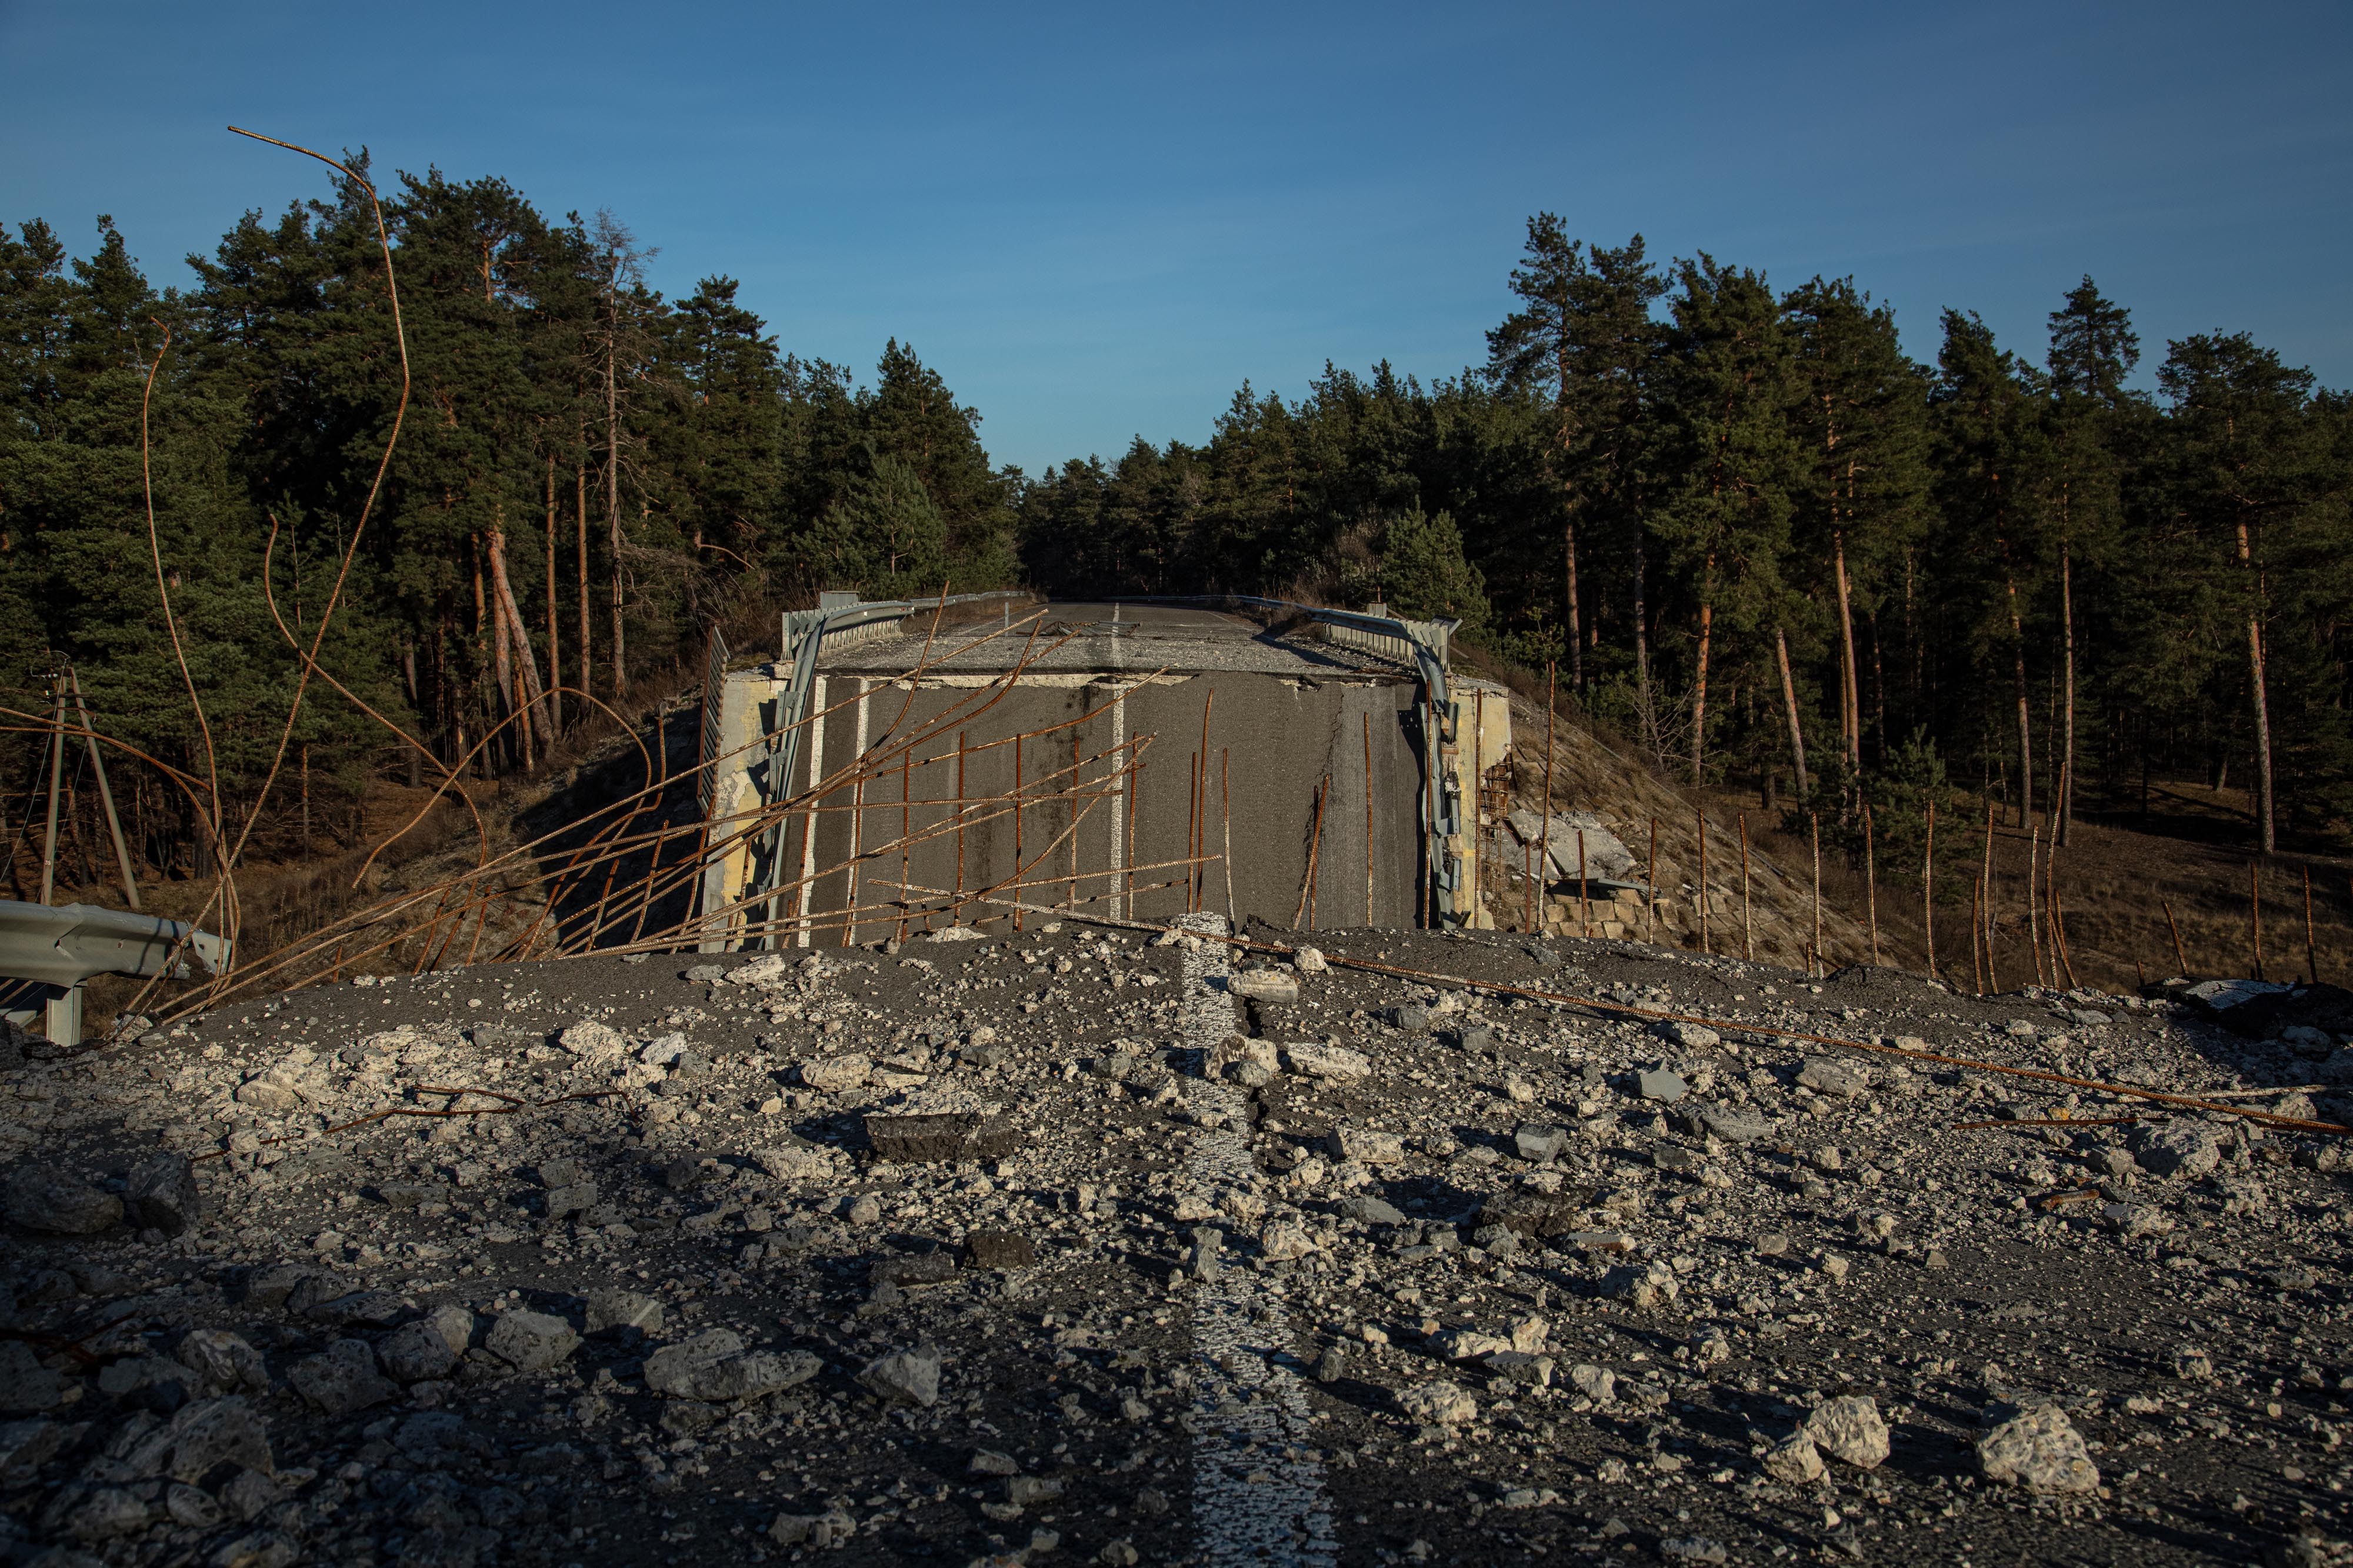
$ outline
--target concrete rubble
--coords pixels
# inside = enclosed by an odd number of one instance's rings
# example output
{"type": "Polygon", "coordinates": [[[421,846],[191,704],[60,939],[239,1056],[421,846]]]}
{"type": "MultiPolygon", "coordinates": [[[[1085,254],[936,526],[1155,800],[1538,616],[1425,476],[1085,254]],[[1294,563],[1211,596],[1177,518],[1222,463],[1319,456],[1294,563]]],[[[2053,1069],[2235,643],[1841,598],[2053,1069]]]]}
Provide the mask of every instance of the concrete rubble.
{"type": "Polygon", "coordinates": [[[2347,1404],[2353,1394],[2344,1154],[2327,1137],[1983,1071],[1772,1039],[1783,1027],[2346,1121],[2353,1104],[2322,1072],[2345,1037],[2284,1012],[2276,1030],[2225,1027],[2210,998],[2026,992],[1980,999],[1883,969],[1801,973],[1610,941],[1320,931],[1313,962],[1245,952],[1224,982],[1185,979],[1200,942],[1035,916],[897,946],[583,960],[342,984],[238,1005],[72,1057],[35,1045],[0,1076],[0,1551],[13,1565],[550,1564],[697,1561],[1182,1563],[1237,1535],[1201,1510],[1304,1499],[1278,1533],[1308,1561],[1500,1563],[1615,1553],[1684,1562],[2037,1560],[2052,1551],[2130,1562],[2347,1561],[2347,1404]],[[1566,1007],[1464,986],[1460,980],[1591,997],[1566,1007]],[[1215,1296],[1220,1337],[1198,1342],[1196,1303],[1215,1296]],[[1354,959],[1455,979],[1367,974],[1354,959]],[[1210,1454],[1236,1488],[1196,1485],[1210,1454]]]}

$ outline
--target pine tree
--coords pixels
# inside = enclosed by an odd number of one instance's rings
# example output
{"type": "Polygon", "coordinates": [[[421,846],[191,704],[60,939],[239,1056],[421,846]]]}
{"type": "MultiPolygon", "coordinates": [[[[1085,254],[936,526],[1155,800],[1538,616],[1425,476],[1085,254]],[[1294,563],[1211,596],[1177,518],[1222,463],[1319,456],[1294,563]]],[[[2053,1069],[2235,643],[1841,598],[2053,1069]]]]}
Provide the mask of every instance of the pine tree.
{"type": "Polygon", "coordinates": [[[817,526],[798,544],[813,580],[827,588],[855,590],[873,599],[912,598],[939,593],[944,585],[963,587],[953,583],[949,523],[912,464],[894,455],[876,452],[866,473],[852,479],[817,526]]]}
{"type": "Polygon", "coordinates": [[[2139,342],[2126,310],[2105,299],[2088,274],[2050,317],[2049,382],[2045,465],[2041,485],[2044,535],[2057,552],[2062,680],[2057,798],[2053,801],[2056,842],[2068,841],[2075,792],[2078,664],[2075,566],[2081,558],[2113,565],[2117,531],[2122,522],[2122,448],[2128,428],[2147,405],[2123,384],[2139,358],[2139,342]]]}
{"type": "Polygon", "coordinates": [[[2270,576],[2283,552],[2292,558],[2314,527],[2313,510],[2328,487],[2323,429],[2312,415],[2313,379],[2309,372],[2290,367],[2243,333],[2200,335],[2171,343],[2157,380],[2172,406],[2175,502],[2209,545],[2210,558],[2225,557],[2236,566],[2220,597],[2233,605],[2243,626],[2247,698],[2253,722],[2258,837],[2264,854],[2275,850],[2274,752],[2269,689],[2266,622],[2270,615],[2270,576]]]}
{"type": "Polygon", "coordinates": [[[1489,334],[1489,374],[1506,384],[1546,396],[1553,408],[1555,481],[1559,495],[1566,626],[1572,688],[1583,688],[1587,621],[1578,582],[1579,532],[1614,534],[1628,564],[1637,679],[1646,706],[1649,682],[1641,456],[1645,440],[1647,374],[1656,362],[1662,336],[1649,310],[1666,291],[1638,234],[1624,247],[1607,250],[1570,238],[1557,216],[1544,212],[1530,219],[1523,263],[1511,274],[1511,286],[1525,306],[1489,334]]]}
{"type": "MultiPolygon", "coordinates": [[[[1782,305],[1793,329],[1800,393],[1793,418],[1807,472],[1799,492],[1797,549],[1811,566],[1825,563],[1835,592],[1842,746],[1850,769],[1859,773],[1863,763],[1864,699],[1854,618],[1859,600],[1873,626],[1888,582],[1917,546],[1927,522],[1927,376],[1902,351],[1892,310],[1856,289],[1852,279],[1826,281],[1819,277],[1788,294],[1782,305]]],[[[1874,708],[1881,717],[1880,748],[1884,751],[1885,689],[1876,637],[1873,647],[1874,708]]]]}
{"type": "Polygon", "coordinates": [[[1720,610],[1728,632],[1750,636],[1778,621],[1783,566],[1801,466],[1790,423],[1799,391],[1794,340],[1761,273],[1724,266],[1704,253],[1678,266],[1678,288],[1671,301],[1674,326],[1662,415],[1661,470],[1679,476],[1655,514],[1655,526],[1696,604],[1689,763],[1693,784],[1704,783],[1710,668],[1720,610]]]}
{"type": "Polygon", "coordinates": [[[1993,666],[2008,664],[2017,711],[2018,825],[2026,826],[2034,805],[2034,763],[2025,615],[2035,584],[2027,575],[2035,564],[2030,546],[2040,444],[2031,374],[1998,343],[1978,317],[1949,310],[1944,313],[1938,378],[1931,398],[1938,455],[1937,489],[1944,535],[1936,552],[1949,577],[1944,591],[1968,626],[1983,659],[1975,686],[1989,693],[1993,666]]]}

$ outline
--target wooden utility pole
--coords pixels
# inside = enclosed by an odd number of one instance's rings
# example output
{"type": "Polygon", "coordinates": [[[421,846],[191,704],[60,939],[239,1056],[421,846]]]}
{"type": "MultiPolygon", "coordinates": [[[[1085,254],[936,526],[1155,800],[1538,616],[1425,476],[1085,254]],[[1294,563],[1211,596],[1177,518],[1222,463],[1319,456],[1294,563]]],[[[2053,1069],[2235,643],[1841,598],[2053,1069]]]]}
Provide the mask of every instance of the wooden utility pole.
{"type": "Polygon", "coordinates": [[[1194,786],[1197,814],[1187,849],[1195,863],[1188,869],[1188,910],[1199,911],[1207,901],[1206,868],[1202,859],[1206,841],[1208,742],[1216,691],[1211,686],[1205,696],[1200,745],[1196,763],[1194,786]]]}
{"type": "Polygon", "coordinates": [[[1321,830],[1325,803],[1331,783],[1328,773],[1318,784],[1314,798],[1314,818],[1310,847],[1299,904],[1294,915],[1294,929],[1299,929],[1303,920],[1304,929],[1316,930],[1316,897],[1321,830]]]}
{"type": "Polygon", "coordinates": [[[2259,862],[2251,858],[2248,863],[2250,900],[2250,927],[2254,978],[2259,981],[2266,979],[2261,924],[2259,862]]]}
{"type": "Polygon", "coordinates": [[[1656,887],[1656,872],[1658,837],[1658,821],[1653,816],[1651,820],[1646,875],[1646,901],[1645,942],[1654,942],[1658,897],[1656,887]]]}
{"type": "Polygon", "coordinates": [[[1714,557],[1710,556],[1707,563],[1706,585],[1703,587],[1699,614],[1699,634],[1694,701],[1692,752],[1692,785],[1695,790],[1704,784],[1704,746],[1707,688],[1713,618],[1712,588],[1714,557]]]}
{"type": "Polygon", "coordinates": [[[2308,865],[2303,868],[2305,930],[2307,960],[2307,984],[2317,984],[2316,950],[2315,936],[2310,868],[2308,865]]]}
{"type": "Polygon", "coordinates": [[[1820,815],[1819,811],[1810,813],[1813,875],[1812,929],[1809,963],[1809,974],[1818,976],[1821,969],[1820,951],[1822,906],[1821,892],[1821,868],[1820,834],[1820,815]]]}
{"type": "Polygon", "coordinates": [[[2019,826],[2028,826],[2032,811],[2033,783],[2030,700],[2024,656],[2024,637],[2014,574],[2007,570],[2008,554],[2006,542],[2002,547],[2005,568],[2005,589],[2012,637],[2013,668],[2017,713],[2021,784],[2019,826]]]}
{"type": "Polygon", "coordinates": [[[1590,938],[1591,925],[1586,832],[1581,826],[1577,829],[1579,895],[1580,935],[1590,938]]]}
{"type": "Polygon", "coordinates": [[[2250,532],[2242,516],[2235,531],[2240,563],[2252,580],[2247,626],[2252,691],[2256,731],[2259,833],[2261,852],[2268,856],[2276,850],[2272,752],[2262,626],[2262,580],[2253,563],[2250,532]]]}
{"type": "Polygon", "coordinates": [[[1994,953],[1996,924],[1991,876],[1993,858],[1993,804],[1989,799],[1986,804],[1984,854],[1979,880],[1981,891],[1980,900],[1986,973],[1989,989],[1997,993],[2000,989],[1994,953]]]}
{"type": "Polygon", "coordinates": [[[1694,805],[1697,838],[1698,880],[1697,888],[1700,944],[1703,952],[1712,952],[1709,924],[1708,866],[1705,816],[1703,809],[1694,805]]]}
{"type": "MultiPolygon", "coordinates": [[[[1222,748],[1220,752],[1222,862],[1225,884],[1229,931],[1235,929],[1237,919],[1232,868],[1230,811],[1229,748],[1222,748]]],[[[1369,889],[1371,871],[1370,851],[1368,847],[1367,878],[1369,889]]]]}
{"type": "Polygon", "coordinates": [[[951,925],[961,925],[965,876],[966,762],[967,752],[966,732],[960,730],[957,735],[955,757],[955,876],[954,910],[951,925]]]}
{"type": "Polygon", "coordinates": [[[2047,984],[2042,935],[2037,912],[2036,889],[2041,868],[2040,837],[2041,826],[2037,825],[2030,829],[2030,865],[2027,889],[2030,945],[2033,952],[2038,984],[2047,984]]]}

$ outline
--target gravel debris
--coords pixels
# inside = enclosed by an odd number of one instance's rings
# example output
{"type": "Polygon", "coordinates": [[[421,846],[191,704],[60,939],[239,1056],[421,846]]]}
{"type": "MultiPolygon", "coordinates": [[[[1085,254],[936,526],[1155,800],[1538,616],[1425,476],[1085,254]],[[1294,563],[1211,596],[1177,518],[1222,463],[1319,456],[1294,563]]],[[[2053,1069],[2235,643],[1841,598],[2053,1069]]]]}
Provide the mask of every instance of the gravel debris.
{"type": "Polygon", "coordinates": [[[1031,915],[905,944],[488,967],[259,998],[73,1057],[33,1047],[1,1071],[0,1479],[12,1563],[653,1565],[701,1559],[1174,1563],[1229,1548],[1304,1563],[1579,1561],[1590,1551],[1683,1562],[2036,1559],[2055,1541],[2101,1562],[2344,1562],[2353,1344],[2344,1156],[2322,1137],[1989,1072],[1776,1041],[1757,1030],[1795,1029],[2347,1119],[2344,1038],[2288,1010],[2252,1033],[2178,986],[2128,998],[2035,989],[1981,998],[1883,969],[1820,975],[1612,941],[1324,930],[1313,961],[1031,915]],[[1521,1001],[1481,984],[1575,993],[1590,1006],[1521,1001]],[[462,1113],[329,1128],[388,1107],[462,1113]],[[1454,980],[1366,973],[1354,957],[1454,980]]]}

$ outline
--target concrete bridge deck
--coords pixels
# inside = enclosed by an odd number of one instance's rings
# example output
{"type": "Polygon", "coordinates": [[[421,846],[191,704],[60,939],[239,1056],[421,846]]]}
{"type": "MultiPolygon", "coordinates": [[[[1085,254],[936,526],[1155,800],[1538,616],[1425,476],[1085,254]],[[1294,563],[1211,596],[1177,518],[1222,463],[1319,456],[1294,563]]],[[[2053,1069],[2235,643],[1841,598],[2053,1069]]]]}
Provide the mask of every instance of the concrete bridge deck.
{"type": "Polygon", "coordinates": [[[779,731],[791,670],[780,661],[727,675],[713,749],[739,756],[713,780],[712,819],[721,826],[781,799],[804,799],[781,830],[722,855],[707,875],[704,909],[722,910],[765,889],[779,889],[772,908],[742,910],[738,930],[789,921],[792,943],[860,942],[948,923],[1035,923],[1053,908],[1156,919],[1195,909],[1282,924],[1407,926],[1440,923],[1449,896],[1434,876],[1433,796],[1453,771],[1457,798],[1467,798],[1473,755],[1491,766],[1507,753],[1508,715],[1499,689],[1452,681],[1458,743],[1438,742],[1422,680],[1410,659],[1328,638],[1326,628],[1193,605],[1051,602],[1030,614],[1006,607],[996,625],[893,622],[819,651],[790,779],[756,742],[779,731]]]}

